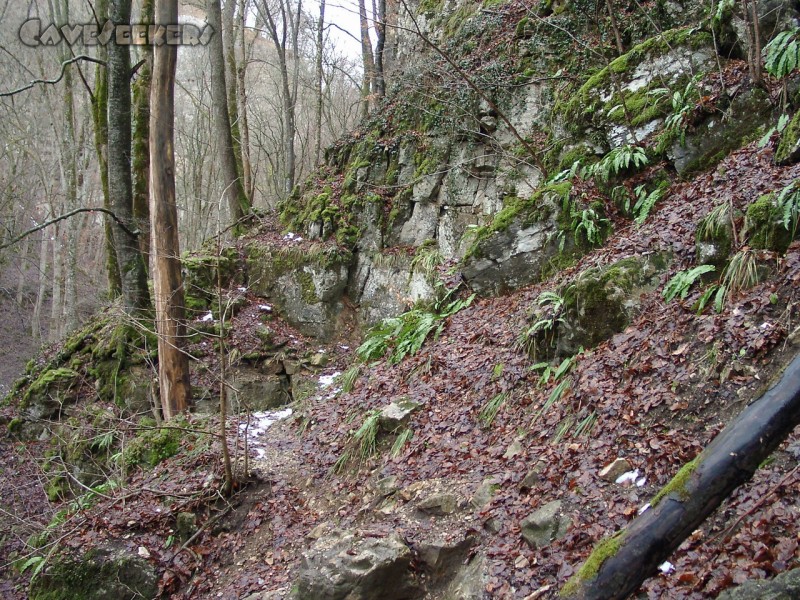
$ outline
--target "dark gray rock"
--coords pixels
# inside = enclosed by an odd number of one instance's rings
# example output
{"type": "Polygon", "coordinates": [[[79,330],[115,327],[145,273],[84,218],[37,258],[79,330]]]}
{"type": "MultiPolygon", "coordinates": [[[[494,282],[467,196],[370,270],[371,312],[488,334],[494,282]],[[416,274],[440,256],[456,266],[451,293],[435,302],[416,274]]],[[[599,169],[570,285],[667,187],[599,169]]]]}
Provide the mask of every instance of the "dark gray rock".
{"type": "Polygon", "coordinates": [[[363,538],[352,532],[342,532],[318,540],[302,557],[294,599],[299,600],[403,600],[421,597],[421,590],[410,569],[412,552],[399,535],[394,533],[384,538],[363,538]]]}
{"type": "Polygon", "coordinates": [[[541,548],[547,546],[553,541],[564,537],[568,530],[570,522],[562,513],[562,502],[557,500],[548,503],[523,520],[520,525],[522,538],[534,548],[541,548]]]}

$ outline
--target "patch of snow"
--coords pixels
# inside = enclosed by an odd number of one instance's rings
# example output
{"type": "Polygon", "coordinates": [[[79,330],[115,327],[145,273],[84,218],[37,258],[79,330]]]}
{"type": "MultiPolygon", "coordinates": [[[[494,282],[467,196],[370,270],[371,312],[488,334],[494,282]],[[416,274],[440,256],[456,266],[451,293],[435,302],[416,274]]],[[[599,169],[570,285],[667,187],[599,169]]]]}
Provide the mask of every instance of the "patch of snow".
{"type": "Polygon", "coordinates": [[[267,312],[271,312],[272,311],[272,307],[270,305],[264,304],[262,304],[258,306],[259,310],[267,312]]]}
{"type": "Polygon", "coordinates": [[[272,425],[278,421],[288,418],[293,412],[291,408],[287,408],[279,411],[267,411],[252,413],[250,417],[250,421],[249,425],[245,422],[239,424],[239,429],[242,434],[247,433],[247,438],[249,446],[255,453],[258,458],[263,458],[266,453],[265,446],[267,442],[265,438],[266,432],[272,425]]]}
{"type": "Polygon", "coordinates": [[[647,480],[646,476],[641,478],[636,480],[636,486],[639,487],[643,487],[645,484],[647,480]]]}
{"type": "Polygon", "coordinates": [[[617,478],[616,481],[617,484],[622,484],[631,481],[635,482],[639,477],[639,470],[638,469],[624,473],[617,478]]]}
{"type": "Polygon", "coordinates": [[[247,292],[247,288],[245,287],[237,287],[238,291],[243,293],[247,292]]]}
{"type": "Polygon", "coordinates": [[[675,569],[674,565],[668,561],[666,561],[663,563],[658,567],[662,574],[668,574],[674,571],[675,569]]]}
{"type": "Polygon", "coordinates": [[[333,384],[335,378],[342,374],[338,371],[330,375],[324,375],[319,378],[319,383],[321,388],[326,388],[333,384]]]}
{"type": "Polygon", "coordinates": [[[212,322],[214,321],[213,316],[214,315],[210,312],[199,319],[202,322],[212,322]]]}
{"type": "Polygon", "coordinates": [[[339,345],[339,347],[343,350],[349,350],[349,346],[347,345],[339,345]]]}
{"type": "Polygon", "coordinates": [[[649,509],[651,508],[651,506],[649,502],[640,507],[637,513],[639,515],[643,514],[645,512],[649,509]]]}

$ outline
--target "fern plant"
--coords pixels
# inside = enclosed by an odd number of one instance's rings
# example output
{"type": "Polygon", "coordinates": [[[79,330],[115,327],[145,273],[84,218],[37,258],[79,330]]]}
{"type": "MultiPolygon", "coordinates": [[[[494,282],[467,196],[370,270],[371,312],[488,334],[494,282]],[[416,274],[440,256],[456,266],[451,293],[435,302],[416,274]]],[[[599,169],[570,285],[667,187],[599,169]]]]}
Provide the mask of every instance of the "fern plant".
{"type": "Polygon", "coordinates": [[[798,224],[800,220],[800,188],[798,185],[799,180],[795,180],[780,191],[776,199],[776,204],[781,215],[783,226],[792,233],[792,239],[796,235],[798,224]]]}
{"type": "Polygon", "coordinates": [[[788,30],[781,32],[766,45],[763,51],[765,62],[764,66],[768,73],[774,77],[780,79],[785,77],[792,73],[800,64],[800,28],[793,28],[788,30]]]}
{"type": "Polygon", "coordinates": [[[667,303],[679,296],[681,299],[685,299],[691,286],[704,274],[715,271],[714,265],[701,265],[688,270],[679,272],[669,280],[662,293],[664,299],[667,303]]]}
{"type": "Polygon", "coordinates": [[[612,150],[607,154],[598,162],[586,169],[585,175],[589,176],[593,176],[605,182],[632,167],[638,169],[647,165],[649,160],[643,147],[631,145],[623,145],[612,150]]]}
{"type": "Polygon", "coordinates": [[[635,222],[640,225],[646,220],[650,212],[655,205],[663,196],[665,191],[665,187],[658,187],[652,191],[648,192],[644,184],[637,186],[634,190],[636,201],[632,209],[635,222]]]}

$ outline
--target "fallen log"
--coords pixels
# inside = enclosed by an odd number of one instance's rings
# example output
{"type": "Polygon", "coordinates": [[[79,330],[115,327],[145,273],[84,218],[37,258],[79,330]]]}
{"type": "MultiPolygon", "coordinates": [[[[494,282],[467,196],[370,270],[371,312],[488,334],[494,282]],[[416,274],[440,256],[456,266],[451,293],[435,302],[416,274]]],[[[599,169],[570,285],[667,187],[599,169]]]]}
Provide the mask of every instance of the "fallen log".
{"type": "Polygon", "coordinates": [[[637,590],[644,580],[656,573],[658,567],[730,494],[736,487],[749,480],[760,465],[800,423],[800,355],[796,355],[774,386],[746,408],[692,461],[686,464],[678,473],[653,499],[649,508],[622,530],[599,544],[581,568],[560,592],[563,597],[586,600],[603,600],[622,599],[637,590]]]}

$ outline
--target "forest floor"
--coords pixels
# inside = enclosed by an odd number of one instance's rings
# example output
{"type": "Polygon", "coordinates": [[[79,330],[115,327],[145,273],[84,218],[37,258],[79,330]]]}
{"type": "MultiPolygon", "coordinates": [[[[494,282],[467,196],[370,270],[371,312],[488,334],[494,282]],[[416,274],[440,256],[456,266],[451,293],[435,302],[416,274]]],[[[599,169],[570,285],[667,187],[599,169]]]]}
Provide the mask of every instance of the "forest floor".
{"type": "MultiPolygon", "coordinates": [[[[660,288],[642,296],[639,316],[628,328],[594,348],[577,355],[562,382],[543,381],[517,340],[541,291],[561,289],[585,269],[655,252],[669,252],[674,260],[662,281],[693,265],[695,224],[717,204],[728,201],[741,210],[751,201],[800,177],[800,166],[775,168],[770,149],[758,150],[754,144],[728,157],[713,171],[673,186],[642,227],[620,220],[607,244],[546,281],[502,297],[479,299],[449,319],[440,336],[395,366],[382,362],[365,366],[349,394],[329,387],[293,407],[293,415],[268,429],[265,455],[253,458],[232,497],[220,496],[223,474],[219,447],[206,436],[186,434],[181,453],[150,470],[134,470],[122,489],[107,492],[87,507],[47,502],[42,464],[47,443],[0,438],[0,507],[4,512],[0,534],[4,558],[0,593],[5,598],[25,598],[26,577],[11,569],[9,554],[17,560],[34,555],[25,545],[26,535],[42,530],[57,509],[68,508],[49,538],[73,550],[113,539],[148,557],[158,570],[162,592],[172,598],[244,598],[255,592],[273,591],[275,599],[289,595],[303,552],[316,537],[334,529],[356,529],[374,537],[397,531],[413,548],[431,527],[450,536],[476,535],[490,567],[485,592],[495,598],[525,598],[537,592],[549,597],[571,576],[598,540],[624,527],[666,482],[777,376],[799,350],[800,243],[795,242],[783,258],[762,252],[759,260],[772,274],[766,281],[729,298],[722,312],[691,310],[701,291],[695,287],[685,300],[664,303],[660,288]],[[423,404],[412,420],[413,437],[394,458],[380,439],[376,453],[337,472],[334,467],[352,443],[352,435],[370,411],[404,397],[423,404]],[[487,480],[496,491],[485,505],[450,516],[411,518],[407,509],[420,482],[446,487],[466,503],[487,480]],[[521,538],[519,523],[537,507],[559,498],[572,524],[565,537],[542,549],[533,549],[521,538]],[[638,481],[622,484],[601,480],[599,471],[620,456],[638,470],[638,481]],[[202,529],[186,544],[176,540],[175,519],[179,512],[194,512],[202,529]],[[377,481],[393,475],[400,490],[391,504],[384,503],[377,481]],[[486,402],[504,393],[504,401],[490,424],[479,417],[486,402]],[[520,484],[534,470],[538,479],[533,487],[520,484]],[[565,381],[557,401],[548,406],[557,385],[565,381]]],[[[800,436],[796,431],[747,484],[741,487],[669,558],[673,568],[650,579],[640,591],[641,598],[709,598],[746,579],[767,577],[800,565],[800,436]]],[[[327,347],[334,360],[318,375],[340,373],[353,358],[345,342],[327,347]]],[[[232,421],[228,429],[238,472],[244,471],[240,423],[232,421]]],[[[186,429],[212,427],[206,420],[191,416],[186,429]]],[[[13,418],[12,408],[3,407],[4,419],[13,418]]]]}

